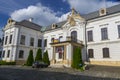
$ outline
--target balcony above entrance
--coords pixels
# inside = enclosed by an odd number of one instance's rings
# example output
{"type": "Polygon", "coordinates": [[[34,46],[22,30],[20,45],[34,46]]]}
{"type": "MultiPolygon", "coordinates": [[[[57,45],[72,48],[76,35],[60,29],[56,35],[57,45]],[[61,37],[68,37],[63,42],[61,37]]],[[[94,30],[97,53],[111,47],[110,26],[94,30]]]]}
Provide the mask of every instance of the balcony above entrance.
{"type": "Polygon", "coordinates": [[[78,46],[83,46],[83,41],[81,41],[77,39],[70,37],[72,36],[67,36],[65,40],[56,39],[52,39],[50,45],[53,46],[58,46],[63,45],[72,44],[78,46]]]}

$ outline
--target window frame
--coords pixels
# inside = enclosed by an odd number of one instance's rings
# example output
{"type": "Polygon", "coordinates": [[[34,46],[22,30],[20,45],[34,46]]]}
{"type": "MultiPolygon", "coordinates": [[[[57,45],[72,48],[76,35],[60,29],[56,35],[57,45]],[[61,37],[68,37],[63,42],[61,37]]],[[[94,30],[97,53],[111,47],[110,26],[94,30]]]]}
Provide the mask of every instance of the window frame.
{"type": "Polygon", "coordinates": [[[38,39],[38,47],[42,47],[42,39],[38,39]]]}
{"type": "Polygon", "coordinates": [[[101,29],[101,40],[108,40],[108,28],[106,27],[102,28],[101,29]]]}
{"type": "Polygon", "coordinates": [[[19,54],[18,57],[19,59],[23,59],[24,57],[24,50],[19,50],[19,54]],[[22,52],[22,56],[21,54],[22,52]],[[20,52],[21,52],[21,53],[20,54],[20,52]]]}
{"type": "Polygon", "coordinates": [[[10,56],[10,50],[8,50],[7,54],[7,58],[11,57],[10,56]]]}
{"type": "Polygon", "coordinates": [[[103,56],[103,58],[110,58],[110,55],[109,48],[105,47],[106,48],[102,48],[103,56]],[[106,55],[106,53],[107,53],[107,54],[106,55]]]}
{"type": "Polygon", "coordinates": [[[34,38],[32,36],[30,39],[30,46],[34,46],[34,38]]]}
{"type": "Polygon", "coordinates": [[[26,36],[25,35],[21,35],[20,43],[21,45],[25,45],[26,36]]]}
{"type": "Polygon", "coordinates": [[[44,47],[47,47],[47,39],[44,39],[44,47]]]}
{"type": "Polygon", "coordinates": [[[13,43],[12,42],[13,34],[12,36],[12,34],[10,35],[9,44],[13,43]]]}
{"type": "Polygon", "coordinates": [[[5,56],[5,52],[7,51],[3,50],[2,57],[3,59],[5,56]]]}
{"type": "Polygon", "coordinates": [[[8,36],[6,36],[5,39],[5,45],[6,45],[8,40],[8,36]]]}
{"type": "Polygon", "coordinates": [[[118,38],[120,38],[120,25],[118,25],[118,38]]]}
{"type": "Polygon", "coordinates": [[[94,58],[94,49],[88,49],[88,57],[90,58],[94,58]]]}
{"type": "Polygon", "coordinates": [[[93,30],[89,30],[88,32],[87,30],[87,40],[88,42],[92,42],[93,40],[93,30]]]}

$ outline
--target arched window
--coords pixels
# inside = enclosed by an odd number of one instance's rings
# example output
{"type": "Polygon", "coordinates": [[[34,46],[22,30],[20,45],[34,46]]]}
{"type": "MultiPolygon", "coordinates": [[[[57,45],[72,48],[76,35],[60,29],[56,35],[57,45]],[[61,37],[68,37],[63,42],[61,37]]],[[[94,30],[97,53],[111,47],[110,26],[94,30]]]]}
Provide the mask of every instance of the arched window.
{"type": "Polygon", "coordinates": [[[77,31],[72,31],[71,34],[71,40],[73,41],[77,41],[77,31]]]}

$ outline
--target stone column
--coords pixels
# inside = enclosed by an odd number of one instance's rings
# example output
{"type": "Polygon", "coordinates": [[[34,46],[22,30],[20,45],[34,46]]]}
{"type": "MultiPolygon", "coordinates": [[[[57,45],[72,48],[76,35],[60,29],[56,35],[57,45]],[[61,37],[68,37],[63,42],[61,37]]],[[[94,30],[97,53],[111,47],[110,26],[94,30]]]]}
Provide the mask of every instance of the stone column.
{"type": "Polygon", "coordinates": [[[55,64],[55,47],[53,45],[53,50],[52,61],[52,62],[50,63],[55,64]]]}
{"type": "Polygon", "coordinates": [[[66,46],[64,44],[64,60],[66,60],[66,46]]]}

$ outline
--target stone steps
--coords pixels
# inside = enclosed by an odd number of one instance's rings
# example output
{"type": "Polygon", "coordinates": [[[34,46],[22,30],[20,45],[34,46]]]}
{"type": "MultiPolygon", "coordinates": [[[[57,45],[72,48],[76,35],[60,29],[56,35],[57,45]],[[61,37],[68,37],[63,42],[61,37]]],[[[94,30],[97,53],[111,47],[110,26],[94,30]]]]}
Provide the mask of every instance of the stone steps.
{"type": "Polygon", "coordinates": [[[50,66],[50,67],[55,68],[62,68],[66,67],[62,64],[53,64],[51,65],[50,66]]]}

